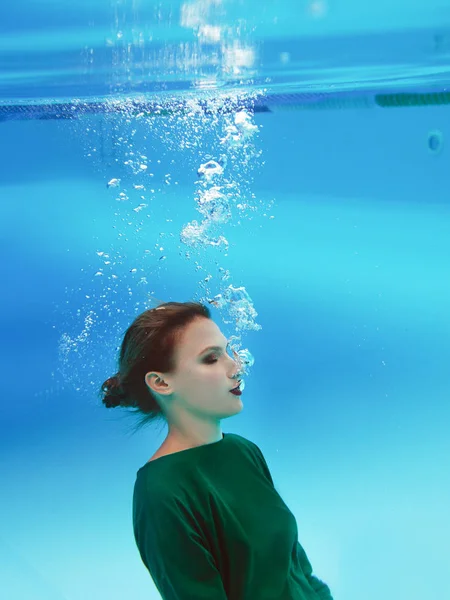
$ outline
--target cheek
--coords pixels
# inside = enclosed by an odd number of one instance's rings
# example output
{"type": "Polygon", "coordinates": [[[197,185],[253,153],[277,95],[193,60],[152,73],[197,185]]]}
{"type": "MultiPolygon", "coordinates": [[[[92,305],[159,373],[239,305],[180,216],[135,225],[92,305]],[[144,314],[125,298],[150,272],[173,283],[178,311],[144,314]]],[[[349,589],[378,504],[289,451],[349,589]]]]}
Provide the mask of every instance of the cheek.
{"type": "Polygon", "coordinates": [[[222,379],[223,379],[223,372],[222,374],[220,370],[217,366],[217,368],[211,368],[202,373],[202,379],[212,383],[214,383],[222,379]]]}
{"type": "Polygon", "coordinates": [[[197,389],[200,387],[207,385],[214,385],[223,380],[223,374],[217,365],[209,366],[211,365],[200,365],[199,367],[191,370],[187,375],[184,382],[188,387],[193,387],[197,389]]]}
{"type": "Polygon", "coordinates": [[[199,384],[215,385],[219,382],[223,380],[223,371],[218,364],[216,364],[211,366],[206,364],[205,368],[199,370],[197,376],[199,384]]]}

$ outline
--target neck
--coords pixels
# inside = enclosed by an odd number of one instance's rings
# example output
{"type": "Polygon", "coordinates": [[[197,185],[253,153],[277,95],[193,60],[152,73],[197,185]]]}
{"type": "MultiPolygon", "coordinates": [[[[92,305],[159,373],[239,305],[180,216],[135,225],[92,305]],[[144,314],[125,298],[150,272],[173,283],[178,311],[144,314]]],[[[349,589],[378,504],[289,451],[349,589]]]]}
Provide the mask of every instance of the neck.
{"type": "Polygon", "coordinates": [[[172,426],[169,427],[169,431],[164,444],[165,446],[173,448],[185,449],[213,443],[220,441],[223,436],[220,424],[220,421],[216,423],[212,424],[203,423],[201,427],[186,429],[182,429],[172,426]]]}

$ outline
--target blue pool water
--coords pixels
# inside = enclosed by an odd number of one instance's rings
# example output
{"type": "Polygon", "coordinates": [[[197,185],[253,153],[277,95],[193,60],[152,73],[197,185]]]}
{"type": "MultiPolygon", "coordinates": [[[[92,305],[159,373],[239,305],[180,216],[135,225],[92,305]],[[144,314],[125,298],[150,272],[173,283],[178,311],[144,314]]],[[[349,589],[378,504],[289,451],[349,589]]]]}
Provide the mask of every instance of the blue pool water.
{"type": "Polygon", "coordinates": [[[222,427],[256,441],[264,453],[277,488],[297,519],[300,539],[318,576],[328,583],[336,600],[450,599],[448,537],[450,533],[449,419],[450,306],[450,209],[449,128],[450,4],[440,1],[363,4],[318,0],[299,2],[233,2],[21,1],[5,7],[0,29],[0,242],[2,251],[1,350],[3,385],[1,412],[0,581],[7,600],[158,599],[158,595],[138,556],[131,528],[131,496],[136,472],[159,447],[165,432],[153,427],[132,436],[133,420],[100,406],[97,387],[115,371],[116,350],[131,319],[156,300],[211,300],[241,287],[247,292],[246,318],[236,316],[233,296],[212,314],[226,336],[236,335],[254,357],[242,398],[245,410],[222,427]],[[215,185],[227,187],[232,219],[192,235],[206,218],[199,202],[215,185]],[[205,182],[197,172],[211,159],[225,165],[221,178],[205,182]]]}

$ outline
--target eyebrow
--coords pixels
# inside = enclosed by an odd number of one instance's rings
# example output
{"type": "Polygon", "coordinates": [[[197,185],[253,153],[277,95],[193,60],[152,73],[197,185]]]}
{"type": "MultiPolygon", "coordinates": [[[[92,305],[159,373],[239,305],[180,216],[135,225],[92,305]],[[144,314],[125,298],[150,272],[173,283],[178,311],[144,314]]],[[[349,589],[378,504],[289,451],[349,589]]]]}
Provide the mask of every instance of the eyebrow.
{"type": "MultiPolygon", "coordinates": [[[[215,351],[220,351],[224,348],[220,346],[210,346],[201,351],[198,356],[200,356],[206,353],[206,352],[214,350],[215,351]]],[[[226,343],[227,347],[229,345],[229,341],[227,340],[226,339],[227,345],[226,343]]]]}

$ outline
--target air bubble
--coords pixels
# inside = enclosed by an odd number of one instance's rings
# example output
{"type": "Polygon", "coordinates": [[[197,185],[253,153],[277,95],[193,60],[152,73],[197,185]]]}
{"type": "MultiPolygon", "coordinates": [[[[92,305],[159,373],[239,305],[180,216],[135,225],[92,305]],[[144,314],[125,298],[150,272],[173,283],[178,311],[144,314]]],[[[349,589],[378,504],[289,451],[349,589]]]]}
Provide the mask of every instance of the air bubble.
{"type": "Polygon", "coordinates": [[[120,184],[121,179],[113,178],[106,184],[108,188],[113,187],[118,187],[120,184]]]}

